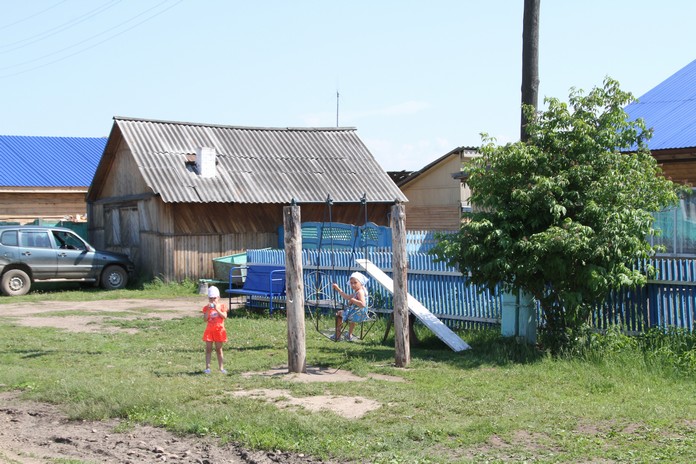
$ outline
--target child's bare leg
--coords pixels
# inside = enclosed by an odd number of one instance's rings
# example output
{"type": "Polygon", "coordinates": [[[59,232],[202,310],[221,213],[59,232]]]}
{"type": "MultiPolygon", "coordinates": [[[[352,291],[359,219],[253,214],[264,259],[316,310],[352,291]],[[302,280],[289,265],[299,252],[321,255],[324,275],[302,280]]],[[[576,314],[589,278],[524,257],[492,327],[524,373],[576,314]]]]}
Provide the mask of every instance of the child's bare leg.
{"type": "Polygon", "coordinates": [[[215,345],[216,352],[219,369],[219,370],[223,370],[224,357],[223,352],[223,343],[221,342],[216,342],[215,345]]]}
{"type": "Polygon", "coordinates": [[[213,343],[211,342],[206,342],[205,355],[206,369],[209,369],[210,367],[212,348],[213,343]]]}
{"type": "Polygon", "coordinates": [[[352,338],[353,332],[356,325],[356,323],[352,322],[349,323],[348,337],[351,338],[352,338]]]}
{"type": "Polygon", "coordinates": [[[341,329],[343,324],[342,311],[338,311],[336,314],[335,325],[335,338],[337,341],[340,340],[341,334],[341,329]]]}

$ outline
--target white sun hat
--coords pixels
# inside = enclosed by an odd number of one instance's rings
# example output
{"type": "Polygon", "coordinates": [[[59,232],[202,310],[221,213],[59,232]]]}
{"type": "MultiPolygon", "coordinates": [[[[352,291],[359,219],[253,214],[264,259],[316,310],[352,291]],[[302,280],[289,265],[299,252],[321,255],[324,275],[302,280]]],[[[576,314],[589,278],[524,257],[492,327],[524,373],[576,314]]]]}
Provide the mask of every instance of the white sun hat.
{"type": "Polygon", "coordinates": [[[218,298],[220,297],[220,293],[219,289],[215,286],[209,286],[207,294],[208,294],[208,298],[218,298]]]}

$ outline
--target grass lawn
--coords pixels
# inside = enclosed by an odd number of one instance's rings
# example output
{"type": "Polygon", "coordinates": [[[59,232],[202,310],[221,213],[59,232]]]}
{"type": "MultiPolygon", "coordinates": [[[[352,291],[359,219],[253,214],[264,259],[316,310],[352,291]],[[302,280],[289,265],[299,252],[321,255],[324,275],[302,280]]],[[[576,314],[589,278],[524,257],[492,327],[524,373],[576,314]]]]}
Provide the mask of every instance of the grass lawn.
{"type": "MultiPolygon", "coordinates": [[[[241,310],[226,322],[231,341],[225,347],[227,374],[201,375],[203,364],[202,319],[194,317],[172,320],[148,319],[146,307],[141,318],[127,320],[110,313],[107,322],[117,327],[138,329],[135,333],[68,333],[57,329],[24,327],[3,316],[3,304],[27,301],[43,304],[52,299],[83,301],[105,298],[163,298],[173,296],[195,296],[195,289],[160,287],[115,292],[79,291],[37,293],[18,298],[0,297],[0,390],[23,390],[28,398],[62,404],[73,418],[100,419],[119,416],[128,423],[148,423],[180,433],[214,436],[253,448],[299,452],[323,458],[384,463],[495,462],[696,462],[696,373],[669,362],[669,356],[655,357],[630,343],[605,341],[603,351],[573,359],[554,359],[499,337],[496,331],[476,331],[460,333],[473,349],[455,354],[423,328],[417,326],[422,345],[411,349],[411,365],[405,369],[395,369],[393,339],[382,345],[383,325],[374,329],[366,340],[358,343],[333,343],[315,332],[307,321],[307,365],[350,371],[367,379],[363,382],[299,383],[276,377],[241,375],[287,365],[286,325],[281,313],[271,318],[241,310]],[[296,398],[324,395],[365,397],[382,405],[356,420],[328,412],[314,412],[301,408],[278,409],[274,403],[233,394],[239,390],[283,389],[296,398]],[[401,383],[366,377],[370,374],[384,374],[405,379],[401,383]]],[[[692,337],[687,339],[692,357],[696,358],[692,337]]]]}

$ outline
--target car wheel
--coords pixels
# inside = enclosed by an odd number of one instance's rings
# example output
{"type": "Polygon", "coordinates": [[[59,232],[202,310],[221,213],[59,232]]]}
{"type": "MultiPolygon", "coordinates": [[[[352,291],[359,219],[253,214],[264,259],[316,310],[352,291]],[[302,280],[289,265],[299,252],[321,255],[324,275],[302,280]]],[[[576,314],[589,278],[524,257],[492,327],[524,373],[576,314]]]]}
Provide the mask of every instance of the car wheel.
{"type": "Polygon", "coordinates": [[[27,294],[31,288],[31,280],[26,272],[19,269],[11,269],[3,274],[0,284],[2,291],[2,293],[8,296],[19,296],[27,294]]]}
{"type": "Polygon", "coordinates": [[[126,286],[128,279],[126,271],[118,265],[112,265],[106,267],[103,272],[100,281],[102,288],[109,290],[123,289],[126,286]]]}

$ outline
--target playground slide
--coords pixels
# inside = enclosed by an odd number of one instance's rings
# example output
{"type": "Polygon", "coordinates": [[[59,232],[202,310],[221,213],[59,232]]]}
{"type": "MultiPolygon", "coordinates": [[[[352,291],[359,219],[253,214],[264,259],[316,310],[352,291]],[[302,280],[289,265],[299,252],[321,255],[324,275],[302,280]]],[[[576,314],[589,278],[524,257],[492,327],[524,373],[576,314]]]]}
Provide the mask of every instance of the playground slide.
{"type": "MultiPolygon", "coordinates": [[[[407,301],[409,311],[455,352],[470,349],[470,346],[451,330],[410,294],[407,294],[407,301]]],[[[366,259],[356,259],[356,262],[369,274],[391,293],[393,294],[394,290],[392,279],[370,261],[366,259]]]]}

